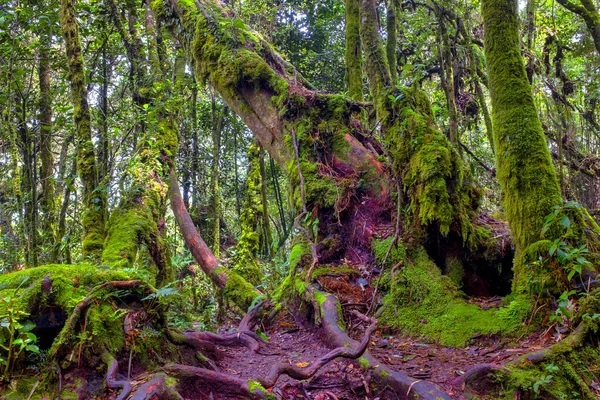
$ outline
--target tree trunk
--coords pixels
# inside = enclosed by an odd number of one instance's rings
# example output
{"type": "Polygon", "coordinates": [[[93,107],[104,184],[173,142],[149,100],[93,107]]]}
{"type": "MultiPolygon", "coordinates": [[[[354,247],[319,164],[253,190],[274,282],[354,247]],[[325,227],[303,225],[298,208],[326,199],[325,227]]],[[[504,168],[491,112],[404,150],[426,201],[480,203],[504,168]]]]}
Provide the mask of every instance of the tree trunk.
{"type": "Polygon", "coordinates": [[[346,0],[345,15],[345,21],[346,53],[345,57],[346,63],[346,77],[348,89],[348,95],[352,98],[358,101],[363,101],[363,77],[362,52],[359,29],[360,29],[359,6],[359,0],[346,0]]]}
{"type": "Polygon", "coordinates": [[[582,17],[592,37],[596,51],[600,54],[600,14],[593,1],[593,0],[575,0],[558,0],[558,3],[570,11],[582,17]]]}
{"type": "Polygon", "coordinates": [[[553,206],[560,205],[562,201],[560,189],[545,138],[532,95],[532,89],[528,81],[521,56],[517,1],[513,0],[484,0],[482,6],[485,34],[485,50],[492,107],[492,117],[498,172],[497,176],[502,190],[504,207],[516,249],[516,261],[514,269],[513,290],[524,291],[528,280],[523,259],[526,247],[540,239],[540,234],[545,217],[551,212],[553,206]]]}
{"type": "Polygon", "coordinates": [[[396,11],[395,0],[388,0],[386,5],[387,9],[386,24],[387,35],[386,52],[392,82],[396,82],[398,76],[397,67],[397,58],[396,54],[397,42],[397,34],[396,11]]]}
{"type": "Polygon", "coordinates": [[[220,164],[220,158],[221,138],[224,122],[227,112],[227,107],[224,108],[219,115],[217,108],[214,90],[211,93],[212,132],[212,155],[211,178],[211,214],[209,217],[212,223],[213,248],[213,252],[217,258],[220,256],[220,247],[221,239],[220,232],[221,228],[220,224],[221,214],[221,199],[219,186],[220,164]]]}
{"type": "Polygon", "coordinates": [[[54,246],[55,240],[56,203],[54,195],[55,188],[53,171],[54,165],[54,159],[52,149],[52,95],[51,90],[49,53],[50,45],[50,33],[48,32],[43,38],[40,45],[39,64],[38,72],[40,92],[39,109],[40,138],[39,143],[39,151],[41,163],[40,174],[41,187],[40,200],[40,209],[42,213],[42,218],[40,226],[43,233],[43,241],[42,245],[54,246]]]}
{"type": "Polygon", "coordinates": [[[99,186],[97,166],[92,137],[90,112],[88,104],[82,53],[75,11],[76,0],[61,0],[61,27],[65,39],[69,70],[69,78],[71,86],[71,93],[74,109],[73,114],[76,127],[76,138],[78,165],[78,170],[83,186],[83,197],[84,215],[82,220],[83,228],[83,240],[82,251],[84,258],[90,257],[95,260],[99,260],[103,247],[105,231],[106,205],[106,195],[104,189],[99,186]]]}

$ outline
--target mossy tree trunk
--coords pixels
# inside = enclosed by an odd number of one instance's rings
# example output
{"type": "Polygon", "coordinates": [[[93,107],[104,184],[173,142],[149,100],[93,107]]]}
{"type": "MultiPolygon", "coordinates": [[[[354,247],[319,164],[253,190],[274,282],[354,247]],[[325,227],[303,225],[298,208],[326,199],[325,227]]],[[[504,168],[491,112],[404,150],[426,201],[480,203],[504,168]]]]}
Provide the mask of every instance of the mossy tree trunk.
{"type": "Polygon", "coordinates": [[[212,138],[212,148],[211,185],[211,213],[210,220],[212,221],[213,239],[213,252],[218,259],[220,255],[221,236],[220,234],[221,226],[220,222],[221,216],[221,199],[219,183],[220,167],[221,138],[225,120],[228,110],[227,106],[223,108],[219,114],[217,107],[215,94],[213,90],[211,93],[211,104],[212,126],[211,132],[212,138]]]}
{"type": "Polygon", "coordinates": [[[459,134],[457,105],[456,104],[456,93],[454,76],[453,59],[450,38],[446,23],[447,18],[442,7],[434,3],[436,12],[438,27],[437,37],[438,45],[438,58],[440,65],[440,71],[441,85],[445,95],[448,110],[449,138],[455,147],[459,148],[458,144],[460,139],[459,134]]]}
{"type": "Polygon", "coordinates": [[[40,130],[39,151],[41,164],[40,169],[41,192],[40,195],[40,209],[42,213],[41,229],[43,233],[42,243],[51,247],[55,247],[55,224],[57,213],[56,201],[54,195],[55,189],[53,169],[54,167],[54,158],[52,148],[52,103],[51,82],[50,78],[51,72],[49,54],[51,33],[48,30],[41,38],[38,71],[40,95],[39,104],[39,120],[40,130]]]}
{"type": "Polygon", "coordinates": [[[28,97],[20,94],[16,99],[16,114],[18,137],[18,147],[21,153],[22,165],[20,169],[20,175],[21,179],[17,181],[20,185],[19,194],[22,198],[23,220],[23,226],[25,242],[25,263],[29,266],[38,266],[38,247],[39,239],[37,217],[37,194],[36,169],[35,136],[28,126],[27,121],[28,97]]]}
{"type": "MultiPolygon", "coordinates": [[[[146,246],[156,269],[155,273],[157,285],[164,284],[173,279],[170,256],[166,242],[166,228],[164,218],[168,196],[168,185],[173,165],[173,159],[178,149],[178,132],[172,115],[169,111],[167,83],[156,84],[157,90],[150,103],[145,106],[146,113],[143,117],[145,133],[143,139],[139,142],[127,172],[132,178],[131,186],[122,195],[121,201],[110,217],[104,251],[102,255],[103,263],[114,268],[131,267],[137,259],[141,243],[146,246]]],[[[140,46],[135,45],[127,55],[133,58],[129,65],[139,65],[144,57],[140,46]]],[[[161,70],[160,57],[156,54],[148,57],[154,60],[152,73],[156,76],[166,75],[166,71],[161,70]]],[[[147,87],[133,86],[132,91],[138,101],[151,101],[146,97],[147,87]]],[[[118,29],[121,34],[124,44],[137,42],[135,37],[126,32],[122,26],[118,29]]],[[[150,20],[146,19],[147,29],[152,39],[156,34],[150,20]]],[[[149,48],[160,49],[157,44],[149,44],[149,48]]],[[[119,18],[114,18],[116,23],[120,23],[119,18]]]]}
{"type": "Polygon", "coordinates": [[[76,139],[78,166],[78,170],[83,186],[83,195],[84,215],[82,220],[83,230],[83,243],[82,248],[83,256],[98,261],[102,252],[105,232],[106,206],[106,195],[104,189],[99,185],[97,164],[92,140],[91,121],[81,46],[75,11],[76,0],[61,0],[61,27],[65,41],[69,70],[69,77],[71,88],[71,94],[74,108],[73,113],[76,129],[76,139]]]}
{"type": "Polygon", "coordinates": [[[398,79],[396,50],[397,46],[397,36],[396,7],[395,0],[388,0],[386,5],[387,9],[386,18],[386,29],[387,33],[386,52],[392,82],[394,82],[398,79]]]}
{"type": "Polygon", "coordinates": [[[516,249],[513,285],[513,290],[520,291],[524,290],[527,283],[524,263],[522,259],[527,246],[540,239],[540,234],[545,217],[552,211],[552,207],[561,204],[562,200],[558,181],[532,95],[532,90],[526,75],[521,54],[517,0],[484,0],[482,6],[485,34],[484,41],[492,109],[492,118],[498,171],[497,175],[502,191],[502,200],[516,249]]]}
{"type": "Polygon", "coordinates": [[[346,65],[346,77],[348,89],[348,95],[354,99],[359,101],[363,101],[363,78],[362,51],[360,37],[359,0],[346,0],[345,9],[345,27],[346,49],[345,57],[346,65]]]}

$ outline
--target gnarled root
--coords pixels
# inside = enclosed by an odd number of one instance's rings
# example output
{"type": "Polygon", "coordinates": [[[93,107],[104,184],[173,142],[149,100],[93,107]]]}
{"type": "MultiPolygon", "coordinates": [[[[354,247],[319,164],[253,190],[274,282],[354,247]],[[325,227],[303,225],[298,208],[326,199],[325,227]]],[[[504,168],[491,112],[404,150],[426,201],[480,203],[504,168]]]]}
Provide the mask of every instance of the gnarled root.
{"type": "Polygon", "coordinates": [[[61,331],[57,341],[58,345],[53,349],[53,355],[57,355],[63,346],[69,343],[69,339],[73,332],[77,323],[86,309],[88,308],[97,295],[97,293],[107,288],[114,289],[130,289],[146,285],[142,282],[137,280],[129,280],[127,281],[109,281],[97,286],[92,290],[90,295],[81,301],[74,309],[62,330],[61,331]]]}
{"type": "Polygon", "coordinates": [[[119,369],[117,360],[106,350],[102,355],[102,359],[108,366],[106,377],[106,382],[109,389],[117,389],[122,388],[121,392],[115,400],[122,400],[126,399],[129,395],[132,389],[131,383],[127,380],[121,380],[117,379],[118,369],[119,369]]]}
{"type": "MultiPolygon", "coordinates": [[[[512,370],[536,370],[536,364],[553,361],[561,366],[559,374],[569,374],[568,369],[562,366],[560,360],[564,359],[564,363],[568,364],[569,353],[584,345],[584,343],[589,336],[591,328],[589,323],[583,322],[567,337],[561,341],[547,348],[521,356],[516,360],[501,366],[489,364],[480,364],[473,367],[462,376],[451,383],[463,390],[468,389],[476,391],[480,391],[477,387],[490,387],[498,384],[498,382],[510,383],[512,370]]],[[[583,398],[595,398],[590,393],[585,382],[579,378],[580,380],[579,384],[583,391],[583,398]],[[585,391],[589,392],[587,397],[585,391]]],[[[571,376],[567,375],[569,380],[574,382],[578,379],[577,374],[573,369],[571,376]]],[[[514,388],[515,391],[519,391],[519,388],[514,388]]]]}
{"type": "Polygon", "coordinates": [[[334,349],[305,368],[300,368],[291,364],[287,361],[278,363],[273,366],[266,377],[257,380],[266,388],[273,387],[280,376],[284,374],[292,378],[299,380],[305,380],[311,378],[321,368],[331,361],[339,357],[351,359],[356,359],[362,356],[368,346],[371,335],[377,327],[377,320],[371,318],[367,320],[371,323],[366,331],[362,340],[354,349],[343,346],[334,349]]]}
{"type": "Polygon", "coordinates": [[[460,387],[463,391],[470,382],[468,381],[479,380],[491,374],[498,372],[510,373],[510,371],[506,368],[492,364],[484,363],[486,364],[479,364],[472,368],[467,371],[466,373],[455,379],[451,382],[452,386],[460,387]]]}
{"type": "MultiPolygon", "coordinates": [[[[387,387],[395,392],[398,399],[423,400],[450,400],[449,395],[444,392],[436,385],[432,383],[413,379],[403,374],[393,370],[383,365],[372,356],[367,349],[362,356],[371,368],[374,380],[378,383],[381,388],[387,387]]],[[[347,334],[339,325],[343,323],[339,308],[339,300],[334,296],[328,293],[318,292],[320,297],[325,299],[320,303],[321,321],[322,327],[327,337],[327,340],[331,346],[340,347],[356,347],[356,341],[350,338],[347,334]]],[[[312,293],[318,293],[313,288],[312,293]]]]}
{"type": "Polygon", "coordinates": [[[251,391],[249,381],[241,378],[235,377],[226,373],[214,371],[202,368],[179,364],[169,364],[163,367],[166,372],[177,375],[181,377],[194,378],[200,379],[213,387],[220,393],[225,393],[242,396],[249,398],[263,399],[266,397],[264,392],[259,389],[251,391]]]}
{"type": "Polygon", "coordinates": [[[183,397],[175,390],[171,386],[167,385],[166,379],[166,375],[162,373],[157,374],[145,383],[139,386],[131,395],[130,400],[183,400],[183,397]]]}
{"type": "Polygon", "coordinates": [[[305,380],[310,378],[315,375],[318,370],[333,360],[340,357],[352,359],[356,359],[363,355],[368,346],[370,338],[377,326],[377,321],[372,318],[368,320],[371,324],[367,329],[361,342],[353,348],[345,346],[336,348],[304,368],[298,367],[287,362],[280,362],[273,366],[266,377],[253,380],[247,380],[235,377],[222,372],[212,371],[207,369],[194,367],[178,364],[169,364],[163,368],[165,371],[185,377],[194,377],[199,378],[214,386],[217,391],[253,398],[261,399],[266,397],[265,388],[270,388],[274,386],[281,375],[285,375],[298,380],[305,380]],[[260,386],[253,387],[249,386],[251,382],[258,382],[260,386]]]}

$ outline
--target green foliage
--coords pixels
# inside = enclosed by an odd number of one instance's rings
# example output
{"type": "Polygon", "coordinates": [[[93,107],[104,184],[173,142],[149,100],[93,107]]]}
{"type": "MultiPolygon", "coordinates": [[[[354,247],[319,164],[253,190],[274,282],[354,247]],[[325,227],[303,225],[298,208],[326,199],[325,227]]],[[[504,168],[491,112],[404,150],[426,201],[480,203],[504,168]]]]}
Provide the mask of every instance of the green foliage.
{"type": "Polygon", "coordinates": [[[584,275],[594,273],[595,269],[594,265],[599,261],[597,250],[600,245],[600,230],[595,222],[581,205],[575,202],[568,202],[561,206],[554,206],[552,212],[547,216],[541,229],[541,239],[527,247],[524,258],[527,281],[527,290],[535,294],[545,293],[547,290],[556,295],[569,290],[576,284],[581,284],[585,286],[584,275]],[[547,236],[554,240],[545,239],[547,236]]]}
{"type": "Polygon", "coordinates": [[[3,366],[2,380],[5,382],[9,381],[14,373],[15,365],[21,354],[25,351],[33,353],[39,353],[39,349],[36,345],[37,339],[36,335],[31,332],[35,326],[31,321],[20,322],[29,314],[18,307],[18,305],[12,297],[0,297],[0,348],[4,351],[0,358],[0,362],[3,366]]]}

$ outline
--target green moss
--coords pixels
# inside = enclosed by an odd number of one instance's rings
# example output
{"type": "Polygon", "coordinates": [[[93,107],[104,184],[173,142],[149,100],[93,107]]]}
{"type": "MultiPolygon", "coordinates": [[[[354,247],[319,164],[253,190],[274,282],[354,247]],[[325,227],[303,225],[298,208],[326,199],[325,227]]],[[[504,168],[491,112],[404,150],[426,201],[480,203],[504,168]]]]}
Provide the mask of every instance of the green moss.
{"type": "Polygon", "coordinates": [[[388,273],[381,284],[389,289],[383,299],[385,307],[382,317],[382,322],[399,329],[404,333],[424,337],[449,346],[463,346],[476,334],[486,335],[491,334],[515,335],[523,331],[523,323],[516,318],[508,318],[509,313],[495,310],[484,310],[475,305],[466,303],[461,297],[457,287],[448,276],[442,275],[437,267],[429,258],[422,248],[411,253],[411,263],[405,262],[405,266],[388,273]]]}
{"type": "Polygon", "coordinates": [[[241,234],[235,252],[231,269],[240,275],[250,283],[256,286],[261,283],[263,275],[259,264],[257,260],[260,247],[260,243],[261,237],[258,231],[261,229],[260,222],[264,220],[261,193],[261,188],[262,180],[259,161],[260,153],[259,147],[255,145],[251,145],[248,151],[248,159],[249,165],[248,169],[246,194],[244,202],[244,206],[240,216],[241,234]]]}
{"type": "Polygon", "coordinates": [[[364,370],[365,370],[369,369],[370,365],[369,361],[364,357],[360,357],[358,360],[360,367],[364,370]]]}
{"type": "Polygon", "coordinates": [[[583,346],[559,357],[551,357],[542,363],[537,364],[527,363],[514,364],[509,366],[510,374],[502,374],[496,377],[497,382],[501,385],[503,398],[512,399],[515,392],[520,392],[525,398],[539,400],[551,398],[562,399],[572,399],[577,398],[592,400],[597,398],[591,391],[589,387],[592,381],[596,379],[593,372],[600,366],[599,360],[600,352],[596,348],[589,346],[583,346]]]}
{"type": "Polygon", "coordinates": [[[156,281],[159,285],[172,280],[174,276],[165,235],[164,222],[168,191],[168,181],[171,173],[172,157],[177,152],[178,146],[177,131],[171,119],[167,117],[165,110],[158,106],[148,112],[148,132],[138,144],[138,148],[129,165],[127,172],[132,181],[131,187],[123,195],[123,199],[111,215],[102,260],[104,264],[114,268],[131,268],[135,262],[141,243],[147,247],[157,270],[156,281]]]}
{"type": "MultiPolygon", "coordinates": [[[[371,247],[373,254],[377,262],[382,265],[384,262],[386,255],[393,240],[393,237],[391,237],[382,240],[378,239],[373,239],[371,243],[371,247]]],[[[400,241],[397,241],[391,249],[386,261],[386,265],[393,266],[397,265],[404,260],[406,255],[406,251],[403,245],[400,241]]]]}
{"type": "Polygon", "coordinates": [[[259,382],[251,380],[249,380],[248,383],[249,391],[254,394],[266,399],[271,400],[275,400],[275,396],[266,390],[259,382]]]}
{"type": "Polygon", "coordinates": [[[346,264],[336,266],[325,266],[314,269],[311,276],[312,280],[317,280],[319,277],[327,275],[332,276],[342,276],[346,275],[351,276],[356,275],[360,275],[360,272],[350,267],[346,264]]]}
{"type": "Polygon", "coordinates": [[[516,249],[513,286],[513,290],[522,290],[526,285],[527,276],[524,271],[525,265],[520,260],[527,246],[538,240],[546,216],[552,211],[552,207],[562,202],[560,189],[546,140],[534,101],[531,88],[524,67],[521,54],[517,5],[512,2],[503,0],[484,0],[482,4],[482,14],[486,33],[485,38],[485,51],[492,108],[492,115],[494,142],[497,158],[497,175],[502,191],[502,200],[516,249]]]}
{"type": "Polygon", "coordinates": [[[435,225],[443,235],[448,235],[451,229],[461,236],[466,243],[474,230],[472,222],[475,212],[479,205],[481,192],[472,182],[459,154],[446,137],[434,124],[431,106],[424,92],[414,86],[409,88],[389,88],[383,95],[385,99],[385,109],[393,111],[386,114],[382,125],[385,136],[385,141],[393,158],[394,171],[400,176],[410,200],[411,226],[413,232],[424,234],[426,226],[435,225]]]}
{"type": "Polygon", "coordinates": [[[462,281],[464,274],[464,267],[462,263],[459,259],[455,258],[450,258],[446,260],[446,274],[455,286],[459,289],[462,285],[462,281]]]}
{"type": "Polygon", "coordinates": [[[356,100],[363,101],[363,77],[362,54],[360,32],[360,27],[359,4],[357,0],[347,0],[345,10],[345,27],[346,49],[345,57],[346,65],[346,80],[348,91],[348,95],[356,100]]]}
{"type": "Polygon", "coordinates": [[[260,293],[247,281],[242,277],[233,271],[229,271],[226,287],[223,289],[223,293],[226,299],[237,305],[242,309],[249,308],[255,299],[260,293]]]}

